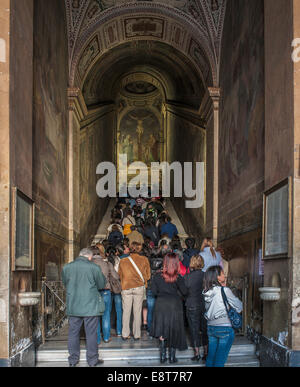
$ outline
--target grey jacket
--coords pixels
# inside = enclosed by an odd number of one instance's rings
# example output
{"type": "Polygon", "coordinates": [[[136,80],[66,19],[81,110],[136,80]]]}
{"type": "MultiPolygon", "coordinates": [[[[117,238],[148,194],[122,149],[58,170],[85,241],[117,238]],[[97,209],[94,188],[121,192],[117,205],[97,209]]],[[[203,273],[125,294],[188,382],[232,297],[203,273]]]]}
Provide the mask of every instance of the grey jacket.
{"type": "Polygon", "coordinates": [[[106,280],[105,290],[111,290],[111,286],[109,280],[109,274],[110,272],[111,276],[117,280],[120,280],[119,274],[116,272],[112,263],[108,262],[108,260],[98,255],[97,255],[93,257],[93,263],[94,263],[100,267],[103,274],[106,280]]]}
{"type": "MultiPolygon", "coordinates": [[[[205,311],[206,309],[205,317],[208,321],[208,325],[217,326],[231,326],[231,323],[228,317],[225,306],[223,300],[220,286],[216,286],[207,292],[203,292],[205,303],[205,311]]],[[[229,303],[238,313],[241,313],[243,309],[243,305],[241,301],[235,296],[229,288],[225,287],[224,290],[229,303]]]]}

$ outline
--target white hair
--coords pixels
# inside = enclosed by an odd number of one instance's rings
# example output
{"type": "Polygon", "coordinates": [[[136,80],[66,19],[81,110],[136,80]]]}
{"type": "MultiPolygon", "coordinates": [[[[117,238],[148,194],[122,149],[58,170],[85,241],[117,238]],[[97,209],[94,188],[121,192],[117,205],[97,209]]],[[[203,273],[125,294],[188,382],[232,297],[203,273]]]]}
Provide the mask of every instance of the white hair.
{"type": "Polygon", "coordinates": [[[89,248],[85,248],[80,251],[80,256],[83,256],[89,258],[94,255],[92,250],[89,248]]]}

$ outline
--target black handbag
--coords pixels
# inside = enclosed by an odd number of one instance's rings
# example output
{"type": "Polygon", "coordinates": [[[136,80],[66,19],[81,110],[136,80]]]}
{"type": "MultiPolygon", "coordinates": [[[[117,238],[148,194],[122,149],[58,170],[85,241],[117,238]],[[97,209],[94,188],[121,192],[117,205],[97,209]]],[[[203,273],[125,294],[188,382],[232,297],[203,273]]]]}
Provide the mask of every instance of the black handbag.
{"type": "Polygon", "coordinates": [[[221,290],[223,300],[230,322],[231,320],[232,328],[235,330],[239,330],[242,328],[243,324],[243,320],[241,314],[240,314],[232,307],[230,305],[226,296],[224,289],[224,287],[222,287],[221,290]]]}

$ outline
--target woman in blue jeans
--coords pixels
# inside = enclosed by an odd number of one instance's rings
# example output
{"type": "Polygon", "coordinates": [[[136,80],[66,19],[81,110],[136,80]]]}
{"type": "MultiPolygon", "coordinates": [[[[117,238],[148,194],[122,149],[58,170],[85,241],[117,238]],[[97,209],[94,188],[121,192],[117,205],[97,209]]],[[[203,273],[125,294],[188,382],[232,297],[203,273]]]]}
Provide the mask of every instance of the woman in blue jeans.
{"type": "Polygon", "coordinates": [[[116,314],[116,336],[118,337],[122,337],[122,317],[123,313],[122,306],[122,298],[121,294],[116,294],[112,293],[112,298],[114,302],[116,314]]]}
{"type": "Polygon", "coordinates": [[[111,321],[112,299],[112,294],[110,282],[110,276],[114,278],[115,280],[119,280],[119,275],[115,270],[113,265],[108,258],[111,251],[105,251],[103,244],[97,244],[97,246],[92,248],[94,253],[93,262],[100,267],[103,274],[106,279],[106,285],[104,290],[100,292],[105,304],[105,311],[99,322],[97,334],[97,338],[98,346],[101,342],[101,324],[102,326],[102,331],[103,339],[104,343],[109,343],[111,340],[111,321]]]}
{"type": "Polygon", "coordinates": [[[238,313],[242,313],[243,307],[242,302],[236,297],[234,295],[230,289],[226,287],[226,278],[221,266],[213,266],[206,271],[204,279],[204,291],[205,307],[206,311],[205,316],[208,325],[207,330],[209,342],[208,354],[206,364],[207,367],[224,367],[231,349],[235,337],[235,333],[229,320],[222,296],[221,290],[223,286],[229,303],[238,313]]]}

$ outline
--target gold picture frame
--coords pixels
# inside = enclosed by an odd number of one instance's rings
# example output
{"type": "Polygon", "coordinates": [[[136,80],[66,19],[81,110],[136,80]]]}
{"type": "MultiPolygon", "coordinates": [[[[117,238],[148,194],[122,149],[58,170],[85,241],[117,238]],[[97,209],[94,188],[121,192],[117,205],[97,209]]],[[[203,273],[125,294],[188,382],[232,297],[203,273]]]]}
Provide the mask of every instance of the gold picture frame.
{"type": "Polygon", "coordinates": [[[14,187],[12,191],[12,239],[11,237],[12,245],[11,249],[12,257],[12,271],[34,271],[34,224],[35,206],[34,202],[16,187],[14,187]]]}
{"type": "Polygon", "coordinates": [[[264,193],[263,214],[263,260],[290,258],[292,255],[292,188],[292,177],[289,177],[270,189],[264,193]]]}

